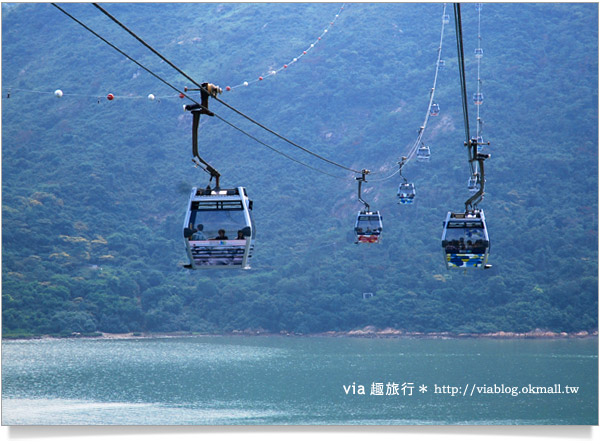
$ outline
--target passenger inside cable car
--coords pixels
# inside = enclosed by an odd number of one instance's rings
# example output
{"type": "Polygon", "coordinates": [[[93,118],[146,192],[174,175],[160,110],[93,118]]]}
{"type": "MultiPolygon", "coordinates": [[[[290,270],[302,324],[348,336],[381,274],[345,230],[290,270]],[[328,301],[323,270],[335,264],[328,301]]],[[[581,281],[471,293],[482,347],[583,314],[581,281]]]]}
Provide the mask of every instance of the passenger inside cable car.
{"type": "Polygon", "coordinates": [[[355,226],[356,242],[354,243],[377,243],[380,241],[380,237],[382,230],[382,218],[378,211],[372,212],[361,211],[358,215],[355,226]]]}

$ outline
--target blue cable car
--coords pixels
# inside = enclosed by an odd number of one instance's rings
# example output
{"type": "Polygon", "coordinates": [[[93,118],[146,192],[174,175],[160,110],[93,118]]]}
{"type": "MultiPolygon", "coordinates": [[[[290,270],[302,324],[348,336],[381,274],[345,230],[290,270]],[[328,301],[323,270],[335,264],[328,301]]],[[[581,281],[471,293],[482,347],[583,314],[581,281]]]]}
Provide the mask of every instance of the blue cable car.
{"type": "Polygon", "coordinates": [[[476,48],[474,52],[476,58],[482,58],[483,56],[483,49],[481,48],[476,48]]]}
{"type": "Polygon", "coordinates": [[[438,104],[434,103],[435,104],[432,104],[430,111],[430,116],[438,116],[440,111],[440,108],[438,104]]]}
{"type": "Polygon", "coordinates": [[[355,244],[366,243],[380,243],[381,239],[381,235],[383,227],[382,222],[382,217],[378,211],[360,210],[357,216],[355,227],[355,244]]]}
{"type": "Polygon", "coordinates": [[[473,96],[473,100],[475,105],[482,105],[483,101],[483,94],[481,93],[474,93],[473,96]]]}
{"type": "Polygon", "coordinates": [[[450,18],[449,14],[444,14],[443,17],[443,22],[444,24],[448,24],[450,20],[450,18]]]}
{"type": "Polygon", "coordinates": [[[417,150],[417,154],[416,158],[418,162],[428,162],[430,159],[431,155],[429,146],[422,146],[417,150]]]}
{"type": "Polygon", "coordinates": [[[397,196],[399,200],[399,203],[406,204],[413,204],[414,199],[416,194],[415,186],[411,183],[401,183],[398,188],[397,196]]]}
{"type": "Polygon", "coordinates": [[[492,266],[487,264],[490,248],[490,243],[483,210],[474,210],[463,213],[458,213],[448,212],[448,213],[443,225],[443,231],[441,239],[445,262],[447,269],[473,268],[484,269],[492,266]]]}
{"type": "Polygon", "coordinates": [[[252,203],[249,199],[244,187],[238,187],[234,189],[212,189],[193,188],[190,197],[184,222],[183,231],[185,246],[190,264],[183,267],[193,269],[218,268],[235,268],[250,269],[249,262],[253,252],[255,237],[255,228],[252,216],[252,203]]]}

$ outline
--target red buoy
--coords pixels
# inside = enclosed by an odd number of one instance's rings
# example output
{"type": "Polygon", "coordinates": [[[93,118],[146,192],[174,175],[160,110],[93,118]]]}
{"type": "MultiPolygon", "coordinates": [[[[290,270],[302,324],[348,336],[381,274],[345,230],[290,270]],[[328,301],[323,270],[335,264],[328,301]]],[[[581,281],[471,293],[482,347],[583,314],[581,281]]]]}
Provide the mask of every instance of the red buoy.
{"type": "Polygon", "coordinates": [[[114,99],[114,95],[111,93],[110,92],[107,96],[107,98],[110,102],[111,101],[114,99]]]}
{"type": "Polygon", "coordinates": [[[263,77],[261,76],[260,75],[259,80],[263,80],[263,77]]]}
{"type": "Polygon", "coordinates": [[[226,91],[230,91],[231,89],[231,87],[230,86],[226,86],[226,91]]]}
{"type": "Polygon", "coordinates": [[[286,64],[284,64],[283,67],[286,68],[289,66],[286,64]]]}
{"type": "Polygon", "coordinates": [[[179,97],[183,99],[185,96],[182,92],[181,94],[180,92],[179,97]]]}

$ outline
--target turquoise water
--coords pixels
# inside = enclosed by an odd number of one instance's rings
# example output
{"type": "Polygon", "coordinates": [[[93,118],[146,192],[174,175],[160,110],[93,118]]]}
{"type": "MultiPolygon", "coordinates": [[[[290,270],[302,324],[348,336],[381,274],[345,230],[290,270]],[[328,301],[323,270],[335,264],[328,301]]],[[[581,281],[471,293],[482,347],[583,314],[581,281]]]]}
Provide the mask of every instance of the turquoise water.
{"type": "Polygon", "coordinates": [[[138,424],[149,425],[212,424],[216,425],[265,424],[598,424],[598,339],[514,340],[484,339],[389,339],[278,337],[197,337],[154,339],[95,339],[2,341],[2,425],[30,424],[138,424]],[[366,394],[359,394],[362,385],[366,394]]]}

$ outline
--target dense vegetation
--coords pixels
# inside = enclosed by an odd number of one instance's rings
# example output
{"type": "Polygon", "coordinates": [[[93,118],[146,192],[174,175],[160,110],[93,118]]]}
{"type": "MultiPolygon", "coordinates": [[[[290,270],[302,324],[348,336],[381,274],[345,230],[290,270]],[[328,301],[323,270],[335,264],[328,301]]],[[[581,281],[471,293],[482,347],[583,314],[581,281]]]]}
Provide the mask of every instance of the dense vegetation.
{"type": "MultiPolygon", "coordinates": [[[[447,211],[460,211],[467,196],[468,173],[453,26],[447,26],[442,54],[448,68],[440,74],[436,96],[443,113],[431,120],[424,140],[433,150],[430,164],[410,163],[403,172],[417,185],[417,203],[411,207],[396,204],[397,179],[367,183],[365,198],[384,215],[384,242],[378,246],[353,245],[351,231],[359,205],[354,178],[336,179],[288,161],[214,118],[202,118],[201,152],[221,171],[223,186],[246,186],[253,200],[258,241],[251,271],[192,271],[181,268],[186,261],[181,230],[190,187],[207,183],[207,176],[191,164],[191,117],[182,112],[180,98],[129,100],[122,96],[174,96],[174,92],[47,4],[2,4],[2,316],[4,336],[22,334],[163,331],[223,332],[250,329],[305,333],[358,328],[368,325],[414,331],[488,332],[533,330],[574,331],[597,329],[598,215],[598,7],[594,4],[485,4],[482,16],[484,136],[491,142],[484,202],[492,242],[491,271],[462,273],[446,271],[440,245],[441,223],[447,211]],[[58,87],[66,93],[60,100],[51,94],[58,87]],[[109,92],[118,97],[110,103],[103,98],[109,92]]],[[[389,175],[415,138],[424,117],[434,72],[442,4],[348,4],[327,36],[301,62],[272,78],[222,95],[224,100],[293,140],[340,163],[389,175]]],[[[225,86],[251,80],[289,61],[309,45],[339,10],[339,4],[123,4],[106,4],[106,8],[195,79],[225,86]]],[[[64,8],[179,88],[190,84],[88,4],[66,4],[64,8]]],[[[258,129],[213,101],[213,110],[281,151],[342,178],[347,173],[320,163],[258,129]]],[[[469,89],[475,88],[476,14],[473,5],[462,6],[469,89]]]]}

